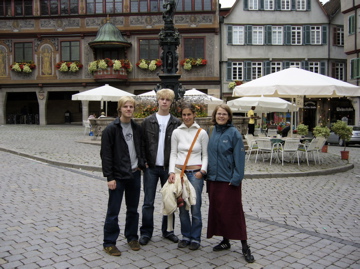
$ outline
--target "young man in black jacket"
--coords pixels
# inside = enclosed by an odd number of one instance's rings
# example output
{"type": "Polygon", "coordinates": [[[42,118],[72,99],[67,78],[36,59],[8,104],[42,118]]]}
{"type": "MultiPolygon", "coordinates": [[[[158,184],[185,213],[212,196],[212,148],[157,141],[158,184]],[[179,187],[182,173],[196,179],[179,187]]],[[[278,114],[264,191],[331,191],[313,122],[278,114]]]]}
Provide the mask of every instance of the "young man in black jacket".
{"type": "MultiPolygon", "coordinates": [[[[168,170],[171,146],[171,136],[173,131],[181,124],[180,120],[170,114],[170,108],[175,96],[173,90],[169,89],[162,89],[157,92],[156,96],[158,104],[158,111],[144,119],[142,126],[144,143],[143,144],[145,153],[146,167],[143,180],[144,196],[144,203],[142,209],[142,225],[140,229],[141,236],[139,241],[141,245],[147,245],[153,235],[154,225],[153,215],[154,209],[154,202],[159,178],[162,187],[165,184],[168,178],[168,170]]],[[[178,243],[178,238],[173,231],[169,232],[167,230],[167,217],[163,215],[162,224],[162,236],[175,243],[178,243]]]]}
{"type": "Polygon", "coordinates": [[[126,218],[124,234],[131,249],[135,251],[140,249],[138,238],[139,215],[138,208],[140,196],[141,182],[141,169],[145,168],[141,145],[142,141],[142,137],[141,127],[132,120],[135,107],[135,101],[132,97],[124,96],[118,102],[118,117],[103,130],[101,141],[101,155],[103,175],[107,178],[107,183],[109,190],[109,194],[108,207],[104,227],[104,239],[103,246],[106,253],[113,256],[119,256],[122,254],[116,246],[116,242],[120,232],[118,216],[120,211],[123,196],[125,193],[126,211],[126,218]]]}

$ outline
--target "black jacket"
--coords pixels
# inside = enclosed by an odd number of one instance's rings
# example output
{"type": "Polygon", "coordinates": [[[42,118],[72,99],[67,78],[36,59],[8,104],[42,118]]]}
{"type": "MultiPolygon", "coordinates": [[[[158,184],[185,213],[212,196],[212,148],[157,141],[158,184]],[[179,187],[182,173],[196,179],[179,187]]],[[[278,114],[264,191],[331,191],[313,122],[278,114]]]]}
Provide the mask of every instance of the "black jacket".
{"type": "MultiPolygon", "coordinates": [[[[107,181],[115,180],[124,180],[133,179],[133,173],[132,173],[130,156],[127,144],[123,135],[120,119],[118,117],[112,122],[103,130],[101,140],[101,149],[100,154],[102,162],[102,166],[103,176],[107,177],[107,181]]],[[[131,124],[133,132],[133,136],[135,148],[138,160],[138,167],[143,170],[145,167],[141,144],[142,144],[142,134],[140,125],[136,124],[132,119],[131,124]]]]}
{"type": "MultiPolygon", "coordinates": [[[[143,142],[145,156],[145,160],[148,166],[152,168],[155,167],[158,147],[159,133],[159,125],[156,117],[156,113],[155,113],[145,118],[142,124],[142,128],[144,143],[143,142]]],[[[171,146],[171,140],[172,132],[181,124],[180,120],[172,115],[170,117],[166,130],[164,156],[164,167],[168,168],[169,164],[171,146]]]]}

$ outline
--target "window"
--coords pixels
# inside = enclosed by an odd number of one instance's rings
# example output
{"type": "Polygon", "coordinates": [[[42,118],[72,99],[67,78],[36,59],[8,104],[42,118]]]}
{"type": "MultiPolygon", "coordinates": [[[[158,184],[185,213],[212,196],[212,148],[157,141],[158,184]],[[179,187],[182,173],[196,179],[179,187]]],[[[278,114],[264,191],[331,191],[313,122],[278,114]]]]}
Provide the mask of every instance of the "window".
{"type": "Polygon", "coordinates": [[[301,45],[302,43],[302,27],[300,26],[292,26],[291,29],[291,44],[294,45],[301,45]]]}
{"type": "Polygon", "coordinates": [[[0,15],[1,17],[10,16],[32,16],[33,14],[33,5],[32,0],[18,0],[16,1],[0,1],[0,15]]]}
{"type": "Polygon", "coordinates": [[[306,10],[306,0],[296,0],[296,10],[306,10]]]}
{"type": "Polygon", "coordinates": [[[252,62],[251,65],[251,79],[253,80],[261,77],[262,73],[262,63],[260,62],[252,62]]]}
{"type": "Polygon", "coordinates": [[[290,62],[290,67],[302,68],[301,67],[301,62],[290,62]]]}
{"type": "Polygon", "coordinates": [[[69,61],[71,62],[76,61],[80,61],[80,42],[78,41],[65,41],[61,42],[61,60],[64,61],[69,61]]]}
{"type": "Polygon", "coordinates": [[[290,0],[281,0],[281,10],[290,10],[290,0]]]}
{"type": "Polygon", "coordinates": [[[321,27],[319,26],[311,26],[310,31],[310,43],[313,44],[321,44],[321,27]]]}
{"type": "Polygon", "coordinates": [[[345,79],[345,64],[343,63],[335,63],[333,64],[334,72],[333,77],[340,80],[344,81],[345,79]]]}
{"type": "Polygon", "coordinates": [[[14,61],[17,62],[24,62],[33,61],[33,44],[31,43],[15,43],[14,46],[14,61]]]}
{"type": "Polygon", "coordinates": [[[271,73],[274,73],[282,70],[282,63],[280,62],[271,62],[271,73]]]}
{"type": "Polygon", "coordinates": [[[87,0],[87,14],[101,14],[108,13],[112,14],[117,13],[122,13],[123,9],[123,0],[87,0]]]}
{"type": "Polygon", "coordinates": [[[272,44],[275,45],[282,45],[283,43],[283,27],[281,26],[272,26],[272,44]]]}
{"type": "Polygon", "coordinates": [[[249,10],[257,10],[259,9],[259,5],[258,0],[249,0],[249,10]]]}
{"type": "Polygon", "coordinates": [[[321,74],[320,69],[320,62],[309,62],[309,71],[316,73],[321,74]]]}
{"type": "Polygon", "coordinates": [[[253,27],[252,36],[252,44],[255,45],[263,45],[264,33],[264,27],[262,26],[255,26],[253,27]]]}
{"type": "Polygon", "coordinates": [[[179,11],[195,11],[193,10],[200,11],[208,11],[212,10],[212,1],[210,0],[179,0],[175,1],[177,4],[176,10],[179,11]]]}
{"type": "Polygon", "coordinates": [[[78,1],[76,0],[41,0],[40,3],[41,15],[65,15],[78,14],[78,1]]]}
{"type": "Polygon", "coordinates": [[[349,15],[348,24],[348,34],[350,35],[355,34],[355,15],[351,15],[350,17],[349,15]]]}
{"type": "Polygon", "coordinates": [[[344,46],[344,31],[343,27],[334,27],[334,37],[333,44],[336,46],[344,46]]]}
{"type": "Polygon", "coordinates": [[[243,63],[241,62],[232,62],[232,80],[243,80],[243,63]]]}
{"type": "Polygon", "coordinates": [[[159,46],[158,39],[140,39],[139,42],[139,57],[140,59],[153,60],[159,58],[159,46]]]}
{"type": "Polygon", "coordinates": [[[244,44],[245,38],[245,30],[244,26],[233,26],[233,44],[242,45],[244,44]]]}
{"type": "Polygon", "coordinates": [[[274,10],[274,1],[276,0],[264,0],[264,10],[274,10]]]}
{"type": "Polygon", "coordinates": [[[204,51],[205,43],[205,38],[184,38],[184,58],[205,58],[205,49],[204,51]]]}
{"type": "Polygon", "coordinates": [[[350,75],[351,79],[359,79],[360,77],[360,58],[355,58],[357,59],[351,59],[350,64],[350,75]]]}

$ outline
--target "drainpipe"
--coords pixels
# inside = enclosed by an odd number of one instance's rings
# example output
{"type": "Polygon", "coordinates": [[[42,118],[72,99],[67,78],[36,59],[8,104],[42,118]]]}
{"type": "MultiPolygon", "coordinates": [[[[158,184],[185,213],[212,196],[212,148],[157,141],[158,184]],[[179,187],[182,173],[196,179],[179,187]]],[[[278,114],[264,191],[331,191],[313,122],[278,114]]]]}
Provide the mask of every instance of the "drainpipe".
{"type": "MultiPolygon", "coordinates": [[[[223,33],[222,29],[224,21],[224,16],[219,16],[219,22],[220,26],[219,28],[220,34],[219,32],[220,37],[219,48],[220,52],[219,65],[220,83],[220,99],[224,98],[223,97],[223,79],[222,70],[223,60],[222,55],[223,51],[222,48],[223,36],[222,38],[223,33]]],[[[220,13],[221,4],[219,4],[219,11],[220,13]]]]}

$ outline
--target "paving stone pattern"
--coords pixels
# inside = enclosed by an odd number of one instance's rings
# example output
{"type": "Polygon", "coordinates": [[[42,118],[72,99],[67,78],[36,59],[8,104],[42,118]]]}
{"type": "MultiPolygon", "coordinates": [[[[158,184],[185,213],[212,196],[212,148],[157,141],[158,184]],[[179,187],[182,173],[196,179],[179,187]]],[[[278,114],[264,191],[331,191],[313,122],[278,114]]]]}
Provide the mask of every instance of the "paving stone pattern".
{"type": "MultiPolygon", "coordinates": [[[[360,146],[348,147],[354,168],[344,172],[326,174],[330,169],[345,167],[349,163],[340,160],[340,146],[330,146],[329,153],[324,154],[325,163],[320,167],[325,175],[288,176],[293,171],[307,173],[320,169],[312,163],[309,167],[302,163],[301,170],[296,170],[297,165],[287,163],[283,166],[275,164],[247,162],[246,173],[256,174],[262,169],[269,174],[268,178],[262,176],[245,178],[243,182],[243,204],[247,220],[249,243],[256,260],[254,264],[247,264],[241,254],[241,244],[237,241],[231,241],[231,250],[213,253],[212,249],[222,238],[206,239],[208,198],[203,191],[203,230],[200,250],[177,249],[177,245],[161,237],[160,224],[160,192],[156,198],[154,237],[149,244],[136,252],[130,250],[123,235],[125,208],[124,203],[119,217],[121,232],[117,245],[122,252],[120,257],[109,256],[102,249],[102,232],[108,196],[106,184],[100,170],[99,146],[76,142],[85,139],[82,127],[69,125],[60,126],[0,125],[0,154],[2,166],[0,170],[1,185],[0,192],[0,268],[7,268],[260,268],[360,268],[360,208],[359,204],[360,162],[360,146]],[[81,165],[85,165],[85,169],[77,169],[81,165]]],[[[180,235],[179,221],[176,217],[175,234],[180,235]]]]}

